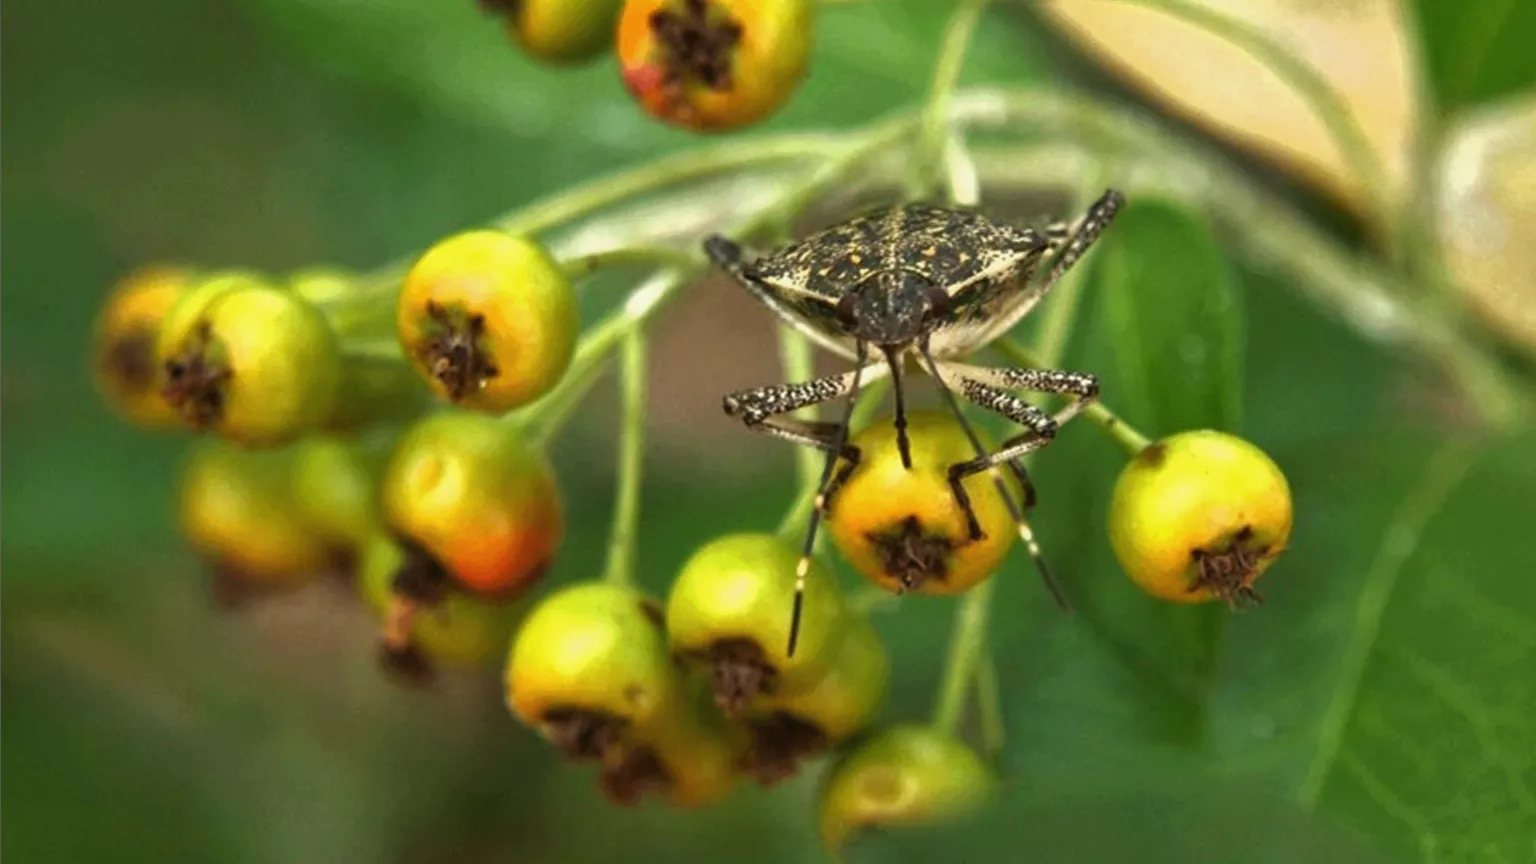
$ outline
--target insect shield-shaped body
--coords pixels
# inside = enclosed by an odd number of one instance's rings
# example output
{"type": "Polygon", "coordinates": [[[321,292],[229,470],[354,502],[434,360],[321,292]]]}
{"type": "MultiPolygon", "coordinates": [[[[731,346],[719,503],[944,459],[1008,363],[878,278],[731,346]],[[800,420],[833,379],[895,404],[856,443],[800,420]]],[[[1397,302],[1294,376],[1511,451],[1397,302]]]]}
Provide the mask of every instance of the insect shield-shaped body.
{"type": "MultiPolygon", "coordinates": [[[[1035,369],[974,367],[957,361],[1006,332],[1022,319],[1092,244],[1121,208],[1121,194],[1110,189],[1075,223],[1025,229],[994,221],[972,210],[913,203],[887,207],[828,228],[774,252],[750,260],[736,243],[717,235],[704,241],[709,257],[787,323],[827,349],[853,361],[854,370],[809,381],[753,389],[726,395],[723,408],[750,428],[840,457],[844,466],[824,484],[807,536],[799,573],[807,572],[817,523],[841,485],[859,465],[860,453],[848,440],[848,418],[861,384],[891,374],[896,394],[894,425],[902,465],[912,467],[901,375],[909,358],[936,380],[977,455],[950,467],[953,494],[966,514],[972,541],[983,534],[960,481],[984,471],[994,475],[1019,532],[1044,576],[1043,559],[1018,506],[1004,488],[999,466],[1009,466],[1023,483],[1027,504],[1033,491],[1017,460],[1052,441],[1060,424],[1079,413],[1098,394],[1098,379],[1086,374],[1035,369]],[[987,453],[962,416],[956,394],[1025,428],[995,451],[987,453]],[[809,423],[782,416],[804,407],[842,398],[847,399],[842,423],[809,423]],[[1016,395],[1020,390],[1072,397],[1055,415],[1048,414],[1016,395]]],[[[791,626],[791,652],[798,629],[791,626]]]]}

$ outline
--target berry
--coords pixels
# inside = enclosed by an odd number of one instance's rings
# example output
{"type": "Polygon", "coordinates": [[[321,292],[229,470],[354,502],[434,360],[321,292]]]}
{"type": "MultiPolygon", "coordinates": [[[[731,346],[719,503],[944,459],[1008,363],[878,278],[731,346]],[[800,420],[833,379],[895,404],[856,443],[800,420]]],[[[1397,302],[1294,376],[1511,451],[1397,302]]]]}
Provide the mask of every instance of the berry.
{"type": "Polygon", "coordinates": [[[481,230],[462,233],[439,242],[418,259],[407,276],[396,309],[398,337],[420,373],[441,397],[465,408],[498,413],[519,407],[547,393],[563,376],[572,358],[579,325],[577,305],[571,282],[545,250],[534,241],[494,231],[481,230]]]}
{"type": "Polygon", "coordinates": [[[325,319],[311,304],[294,294],[265,284],[246,274],[230,274],[211,278],[183,296],[164,321],[157,344],[162,398],[194,429],[211,431],[248,446],[280,446],[323,426],[332,410],[341,376],[339,346],[325,319]]]}
{"type": "Polygon", "coordinates": [[[515,430],[498,418],[467,412],[447,410],[425,417],[406,430],[385,468],[381,493],[386,520],[395,531],[423,549],[464,590],[502,599],[521,593],[545,571],[563,539],[565,516],[553,471],[544,455],[530,447],[515,430]]]}
{"type": "Polygon", "coordinates": [[[1279,557],[1289,542],[1293,519],[1290,489],[1281,469],[1259,448],[1236,436],[1211,429],[1178,433],[1147,446],[1125,466],[1114,488],[1108,518],[1111,544],[1123,569],[1139,587],[1158,599],[1184,603],[1200,603],[1219,599],[1231,606],[1261,600],[1252,587],[1256,579],[1279,557]]]}
{"type": "Polygon", "coordinates": [[[766,786],[795,774],[800,760],[814,755],[858,732],[870,719],[885,697],[890,667],[884,647],[873,627],[861,614],[848,614],[844,632],[836,658],[821,678],[809,689],[799,694],[762,694],[747,706],[746,724],[751,734],[750,748],[744,760],[744,769],[766,786]]]}
{"type": "Polygon", "coordinates": [[[736,770],[744,743],[741,734],[726,723],[713,704],[708,689],[700,679],[683,679],[675,699],[646,724],[635,728],[625,745],[601,772],[599,784],[610,800],[623,804],[637,804],[647,790],[662,794],[672,805],[692,810],[719,802],[738,786],[740,777],[736,770]]]}
{"type": "Polygon", "coordinates": [[[602,760],[611,764],[623,755],[636,728],[651,725],[676,707],[685,681],[668,653],[660,608],[636,589],[605,583],[587,582],[565,587],[545,598],[527,617],[514,638],[506,670],[506,699],[512,713],[557,746],[567,757],[576,760],[602,760]]]}
{"type": "Polygon", "coordinates": [[[515,623],[516,606],[500,604],[461,592],[443,581],[432,586],[433,574],[420,572],[421,561],[409,546],[379,530],[364,543],[358,575],[365,603],[382,623],[381,654],[386,667],[406,678],[419,681],[429,676],[433,662],[458,667],[476,667],[496,663],[503,657],[515,623]]]}
{"type": "Polygon", "coordinates": [[[724,131],[758,122],[782,107],[804,76],[811,48],[813,0],[627,0],[619,21],[618,50],[625,86],[647,113],[669,124],[698,131],[724,131]]]}
{"type": "Polygon", "coordinates": [[[622,0],[480,0],[481,5],[489,11],[504,17],[507,34],[529,55],[551,64],[574,65],[589,62],[612,48],[614,32],[622,0]]]}
{"type": "Polygon", "coordinates": [[[294,491],[299,507],[311,524],[338,548],[356,554],[381,527],[378,499],[378,482],[394,436],[388,429],[355,439],[332,435],[318,435],[307,438],[294,445],[294,491]]]}
{"type": "MultiPolygon", "coordinates": [[[[894,425],[889,418],[872,423],[850,441],[862,454],[857,465],[830,502],[829,531],[843,557],[864,576],[889,591],[944,595],[960,593],[986,579],[999,565],[1017,536],[1014,523],[991,477],[986,472],[966,478],[963,485],[972,504],[982,537],[973,540],[967,519],[949,484],[949,468],[976,455],[962,429],[946,414],[916,411],[908,414],[911,468],[903,467],[894,425]]],[[[1010,493],[1018,497],[1017,484],[1009,477],[1010,493]]],[[[839,471],[848,464],[840,460],[839,471]]]]}
{"type": "Polygon", "coordinates": [[[157,383],[155,347],[162,320],[185,292],[192,277],[189,271],[180,268],[158,266],[143,268],[127,275],[112,290],[97,315],[93,344],[94,372],[98,390],[117,415],[143,428],[161,430],[178,427],[180,421],[176,412],[160,398],[157,383]]]}
{"type": "Polygon", "coordinates": [[[840,756],[828,771],[819,797],[819,832],[828,850],[837,851],[861,829],[934,824],[956,820],[977,812],[991,799],[996,787],[995,778],[972,749],[952,737],[926,726],[900,725],[879,731],[840,756]]]}
{"type": "Polygon", "coordinates": [[[181,477],[178,506],[182,529],[191,546],[214,563],[216,599],[231,605],[255,592],[298,587],[331,569],[335,560],[335,548],[298,507],[293,487],[295,453],[290,449],[251,451],[218,439],[205,439],[193,444],[181,477]]]}
{"type": "Polygon", "coordinates": [[[843,636],[846,604],[831,572],[814,564],[807,576],[801,630],[794,656],[787,655],[799,552],[771,534],[726,535],[706,543],[684,564],[671,589],[666,612],[667,628],[673,651],[684,659],[708,666],[717,703],[728,713],[735,713],[760,693],[801,693],[816,685],[836,659],[843,636]]]}

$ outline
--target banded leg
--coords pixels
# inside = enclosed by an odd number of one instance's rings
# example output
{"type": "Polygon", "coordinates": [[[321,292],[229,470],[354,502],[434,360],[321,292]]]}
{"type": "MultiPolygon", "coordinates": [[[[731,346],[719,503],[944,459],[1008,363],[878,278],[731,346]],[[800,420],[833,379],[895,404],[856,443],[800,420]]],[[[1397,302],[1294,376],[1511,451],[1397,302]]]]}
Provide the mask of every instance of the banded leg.
{"type": "MultiPolygon", "coordinates": [[[[1086,252],[1109,225],[1124,202],[1122,194],[1117,190],[1109,189],[1090,206],[1054,260],[1039,291],[1043,294],[1051,288],[1086,252]]],[[[1047,229],[1047,235],[1054,237],[1065,232],[1053,231],[1054,226],[1047,229]]]]}
{"type": "MultiPolygon", "coordinates": [[[[1058,606],[1065,611],[1071,609],[1050,570],[1023,512],[1013,499],[1000,472],[992,469],[991,475],[998,492],[1015,524],[1017,534],[1025,545],[1043,582],[1058,606]]],[[[925,338],[918,346],[919,354],[927,364],[949,408],[977,454],[977,459],[985,459],[989,453],[965,417],[954,391],[958,376],[949,372],[933,358],[925,338]]],[[[970,534],[973,539],[980,539],[982,533],[971,502],[963,484],[964,476],[957,475],[952,467],[948,481],[951,491],[966,517],[970,534]]],[[[1016,471],[1022,472],[1022,467],[1016,467],[1016,471]]],[[[1047,415],[1046,422],[1053,422],[1047,415]]]]}

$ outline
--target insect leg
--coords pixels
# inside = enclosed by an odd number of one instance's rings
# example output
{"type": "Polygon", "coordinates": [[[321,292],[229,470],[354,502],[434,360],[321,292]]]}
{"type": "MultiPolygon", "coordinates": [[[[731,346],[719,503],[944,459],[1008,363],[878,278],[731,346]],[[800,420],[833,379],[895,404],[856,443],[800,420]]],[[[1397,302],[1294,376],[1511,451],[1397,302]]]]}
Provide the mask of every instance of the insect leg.
{"type": "Polygon", "coordinates": [[[787,653],[793,656],[798,638],[805,585],[820,519],[829,508],[832,497],[849,477],[861,458],[858,450],[848,444],[848,426],[861,383],[882,374],[880,369],[865,370],[867,351],[863,342],[857,345],[854,371],[801,383],[778,385],[733,393],[724,398],[724,409],[728,416],[740,416],[747,428],[827,452],[827,457],[801,555],[796,567],[796,588],[787,653]],[[777,416],[811,405],[827,402],[846,396],[844,417],[840,423],[801,421],[777,416]],[[833,470],[839,456],[847,461],[834,477],[833,470]]]}
{"type": "Polygon", "coordinates": [[[1054,285],[1086,252],[1109,225],[1124,202],[1123,196],[1117,190],[1109,189],[1090,207],[1054,260],[1040,289],[1042,293],[1054,285]]]}
{"type": "MultiPolygon", "coordinates": [[[[1028,551],[1042,580],[1058,606],[1067,611],[1069,607],[1020,508],[1014,501],[1000,473],[994,466],[991,475],[1000,496],[1014,521],[1018,535],[1028,551]]],[[[926,339],[919,343],[919,353],[927,363],[950,409],[977,454],[977,459],[986,459],[989,453],[963,414],[953,388],[961,383],[959,375],[949,373],[933,358],[926,339]]],[[[965,514],[972,538],[980,537],[981,531],[968,495],[963,485],[964,475],[958,474],[952,467],[949,473],[949,483],[952,493],[965,514]]],[[[1048,426],[1054,435],[1054,421],[1041,411],[1042,427],[1048,426]]]]}

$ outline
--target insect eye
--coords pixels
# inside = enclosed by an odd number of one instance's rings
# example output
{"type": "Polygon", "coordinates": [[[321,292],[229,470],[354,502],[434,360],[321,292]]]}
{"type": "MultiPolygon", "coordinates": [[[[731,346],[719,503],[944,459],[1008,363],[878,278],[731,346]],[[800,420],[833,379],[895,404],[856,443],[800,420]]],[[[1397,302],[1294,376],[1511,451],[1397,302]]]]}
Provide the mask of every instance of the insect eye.
{"type": "Polygon", "coordinates": [[[858,321],[856,310],[856,294],[850,292],[840,299],[836,307],[836,313],[838,320],[845,328],[852,329],[857,325],[858,321]]]}

